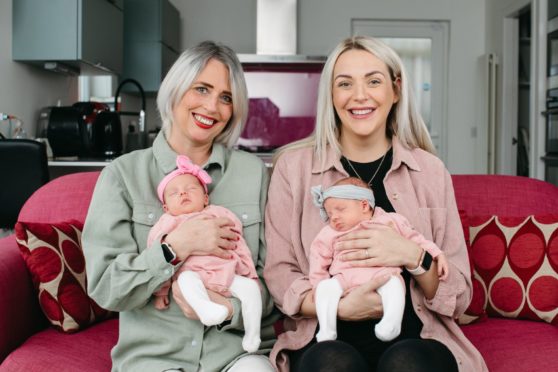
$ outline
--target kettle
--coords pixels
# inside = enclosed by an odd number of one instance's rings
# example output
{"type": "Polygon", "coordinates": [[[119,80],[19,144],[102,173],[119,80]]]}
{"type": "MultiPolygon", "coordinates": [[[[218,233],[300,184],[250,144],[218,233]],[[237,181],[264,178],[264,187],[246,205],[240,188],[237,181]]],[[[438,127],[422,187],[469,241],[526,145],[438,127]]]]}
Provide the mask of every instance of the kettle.
{"type": "Polygon", "coordinates": [[[110,111],[102,111],[97,114],[92,126],[91,140],[92,144],[91,149],[92,155],[107,158],[114,158],[122,154],[122,135],[121,122],[118,113],[110,111]]]}

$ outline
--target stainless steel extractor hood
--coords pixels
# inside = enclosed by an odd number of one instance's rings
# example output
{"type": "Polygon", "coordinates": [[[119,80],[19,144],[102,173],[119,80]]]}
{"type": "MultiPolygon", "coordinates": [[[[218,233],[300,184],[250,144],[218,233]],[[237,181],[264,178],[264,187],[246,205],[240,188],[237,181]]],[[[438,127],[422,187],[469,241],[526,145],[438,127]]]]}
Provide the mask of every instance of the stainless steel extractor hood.
{"type": "Polygon", "coordinates": [[[246,68],[271,67],[275,69],[292,68],[299,66],[302,68],[306,68],[314,66],[321,68],[327,57],[323,56],[310,56],[297,54],[297,0],[257,0],[257,54],[238,54],[240,61],[246,68]]]}

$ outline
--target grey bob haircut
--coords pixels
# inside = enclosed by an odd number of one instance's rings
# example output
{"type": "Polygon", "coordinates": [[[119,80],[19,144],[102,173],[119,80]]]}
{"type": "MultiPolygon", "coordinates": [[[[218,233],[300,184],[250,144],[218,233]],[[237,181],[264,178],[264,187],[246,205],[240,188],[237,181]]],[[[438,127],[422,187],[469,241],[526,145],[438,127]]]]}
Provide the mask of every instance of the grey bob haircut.
{"type": "Polygon", "coordinates": [[[233,104],[233,115],[222,132],[216,137],[215,141],[231,148],[236,142],[241,133],[247,117],[248,109],[248,101],[246,84],[242,67],[234,51],[230,48],[224,45],[210,41],[204,41],[196,46],[186,49],[172,66],[161,84],[157,97],[157,106],[162,122],[162,130],[168,139],[173,122],[173,109],[179,102],[209,61],[213,59],[220,61],[228,68],[233,104]]]}

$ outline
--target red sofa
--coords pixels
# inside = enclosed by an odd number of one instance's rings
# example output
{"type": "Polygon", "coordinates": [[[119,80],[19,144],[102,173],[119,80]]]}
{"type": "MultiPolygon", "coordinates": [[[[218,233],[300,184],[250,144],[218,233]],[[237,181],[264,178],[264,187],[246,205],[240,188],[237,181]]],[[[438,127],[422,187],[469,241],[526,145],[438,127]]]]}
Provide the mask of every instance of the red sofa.
{"type": "MultiPolygon", "coordinates": [[[[118,320],[114,318],[94,325],[74,334],[64,334],[48,326],[38,304],[29,273],[21,256],[13,235],[0,240],[0,362],[0,371],[88,371],[95,372],[111,370],[110,349],[116,343],[118,335],[118,320]]],[[[542,322],[497,318],[489,318],[462,328],[484,357],[491,372],[529,371],[547,371],[558,370],[558,327],[542,322]]],[[[522,215],[545,213],[558,213],[558,188],[537,180],[512,176],[456,175],[453,179],[459,208],[471,215],[491,215],[495,214],[522,215]]],[[[72,174],[55,179],[36,192],[25,204],[19,216],[19,221],[36,222],[59,222],[74,219],[84,221],[98,172],[72,174]]]]}

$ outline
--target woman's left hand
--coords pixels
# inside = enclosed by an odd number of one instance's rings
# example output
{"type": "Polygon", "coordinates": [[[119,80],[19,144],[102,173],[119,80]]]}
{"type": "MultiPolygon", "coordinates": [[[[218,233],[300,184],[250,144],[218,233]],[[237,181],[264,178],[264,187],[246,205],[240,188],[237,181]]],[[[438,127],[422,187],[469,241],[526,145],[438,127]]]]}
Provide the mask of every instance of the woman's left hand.
{"type": "MultiPolygon", "coordinates": [[[[173,298],[179,306],[184,314],[187,318],[195,320],[199,320],[198,316],[183,296],[177,281],[173,281],[172,286],[172,292],[173,298]]],[[[229,298],[211,290],[207,290],[208,296],[212,302],[226,306],[229,311],[229,313],[226,320],[231,320],[233,313],[233,306],[229,298]]]]}
{"type": "Polygon", "coordinates": [[[352,266],[359,267],[386,266],[405,266],[409,268],[415,268],[423,250],[419,246],[410,240],[404,238],[392,228],[384,225],[374,224],[368,228],[354,231],[340,237],[335,244],[335,249],[339,251],[355,250],[353,252],[349,252],[342,255],[342,260],[350,262],[352,266]]]}

